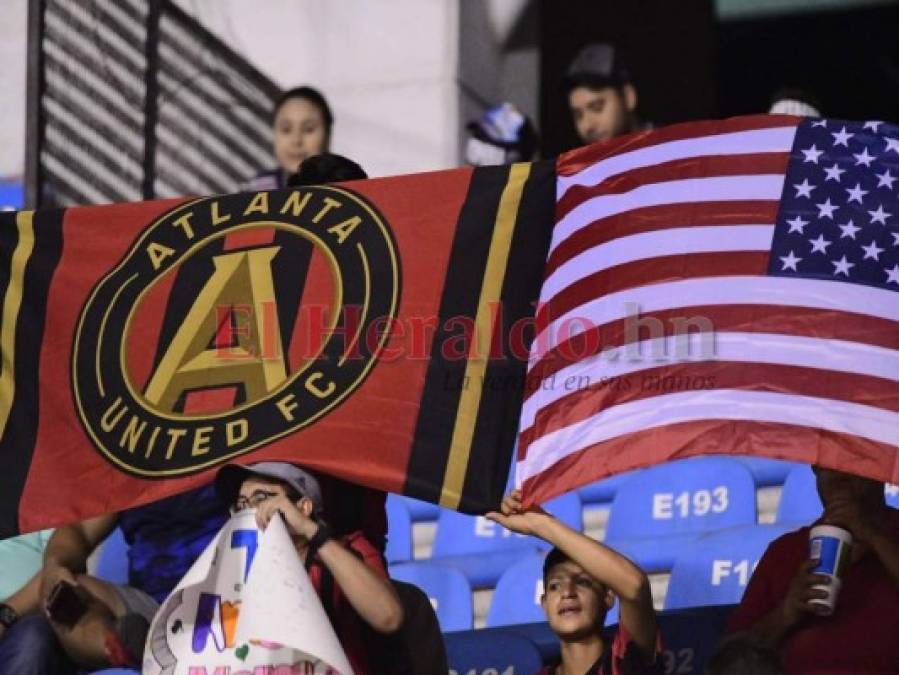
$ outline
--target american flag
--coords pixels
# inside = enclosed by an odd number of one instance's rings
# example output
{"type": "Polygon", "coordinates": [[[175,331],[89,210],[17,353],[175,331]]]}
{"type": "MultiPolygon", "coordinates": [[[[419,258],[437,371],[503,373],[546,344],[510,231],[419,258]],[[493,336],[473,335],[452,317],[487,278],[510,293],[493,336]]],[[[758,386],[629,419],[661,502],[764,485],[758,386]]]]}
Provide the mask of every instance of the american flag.
{"type": "Polygon", "coordinates": [[[899,126],[878,122],[849,122],[766,115],[679,125],[641,133],[567,153],[558,162],[556,222],[544,279],[521,419],[516,474],[528,503],[539,502],[612,473],[696,454],[747,454],[815,463],[899,483],[899,126]]]}

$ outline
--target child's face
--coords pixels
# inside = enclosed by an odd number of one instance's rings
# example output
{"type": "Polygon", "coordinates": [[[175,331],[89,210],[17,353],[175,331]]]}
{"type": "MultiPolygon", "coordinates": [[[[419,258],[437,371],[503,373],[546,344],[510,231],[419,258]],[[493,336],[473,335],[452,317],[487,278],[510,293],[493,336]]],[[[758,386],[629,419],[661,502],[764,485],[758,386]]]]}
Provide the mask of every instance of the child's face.
{"type": "Polygon", "coordinates": [[[542,604],[551,628],[559,637],[573,639],[596,633],[602,626],[605,616],[613,601],[612,596],[604,586],[589,575],[577,564],[570,560],[559,563],[551,568],[546,580],[542,604]]]}

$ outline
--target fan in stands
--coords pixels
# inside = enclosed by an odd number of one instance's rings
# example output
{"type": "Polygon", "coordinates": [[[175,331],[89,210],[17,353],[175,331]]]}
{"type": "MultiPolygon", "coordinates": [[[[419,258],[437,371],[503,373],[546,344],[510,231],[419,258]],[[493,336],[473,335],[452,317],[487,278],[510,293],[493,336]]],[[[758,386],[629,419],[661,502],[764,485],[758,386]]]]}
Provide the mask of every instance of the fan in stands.
{"type": "Polygon", "coordinates": [[[661,672],[660,642],[648,579],[638,567],[611,549],[570,528],[538,507],[523,510],[520,491],[514,490],[503,500],[501,511],[488,514],[488,518],[517,533],[540,537],[554,546],[544,562],[544,592],[541,602],[551,628],[561,642],[561,662],[545,669],[542,673],[582,673],[610,675],[614,673],[640,674],[661,672]],[[607,613],[617,596],[621,604],[619,628],[610,645],[599,634],[607,613]]]}

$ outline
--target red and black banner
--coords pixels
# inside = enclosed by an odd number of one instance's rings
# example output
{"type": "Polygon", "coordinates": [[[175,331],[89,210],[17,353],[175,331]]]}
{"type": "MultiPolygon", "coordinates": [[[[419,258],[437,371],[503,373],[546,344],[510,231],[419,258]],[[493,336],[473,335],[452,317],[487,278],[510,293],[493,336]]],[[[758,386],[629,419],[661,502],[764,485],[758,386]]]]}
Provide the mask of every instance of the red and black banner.
{"type": "Polygon", "coordinates": [[[480,512],[497,505],[506,482],[517,426],[534,309],[553,222],[555,176],[553,162],[449,171],[336,185],[192,199],[0,214],[0,538],[146,503],[208,481],[224,461],[287,460],[373,488],[404,493],[465,511],[480,512]]]}

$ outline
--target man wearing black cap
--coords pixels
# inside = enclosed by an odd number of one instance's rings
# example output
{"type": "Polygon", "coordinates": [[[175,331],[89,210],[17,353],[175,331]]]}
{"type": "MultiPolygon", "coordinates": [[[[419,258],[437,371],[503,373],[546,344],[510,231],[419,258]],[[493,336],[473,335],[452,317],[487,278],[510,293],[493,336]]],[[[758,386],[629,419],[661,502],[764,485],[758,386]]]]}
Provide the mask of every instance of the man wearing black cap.
{"type": "Polygon", "coordinates": [[[360,674],[375,671],[367,645],[367,628],[385,634],[397,632],[403,621],[403,610],[398,597],[388,580],[381,555],[359,530],[337,539],[323,519],[323,507],[321,490],[316,479],[300,467],[283,462],[264,462],[247,466],[227,465],[217,473],[215,484],[218,495],[236,511],[255,508],[256,523],[263,531],[276,513],[280,514],[315,587],[355,673],[360,674]]]}
{"type": "Polygon", "coordinates": [[[640,126],[636,114],[637,92],[626,69],[621,63],[616,49],[611,44],[595,43],[583,48],[569,66],[564,79],[565,90],[577,133],[583,142],[587,144],[611,138],[637,130],[640,126]]]}

